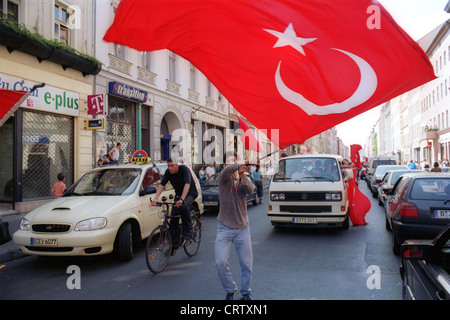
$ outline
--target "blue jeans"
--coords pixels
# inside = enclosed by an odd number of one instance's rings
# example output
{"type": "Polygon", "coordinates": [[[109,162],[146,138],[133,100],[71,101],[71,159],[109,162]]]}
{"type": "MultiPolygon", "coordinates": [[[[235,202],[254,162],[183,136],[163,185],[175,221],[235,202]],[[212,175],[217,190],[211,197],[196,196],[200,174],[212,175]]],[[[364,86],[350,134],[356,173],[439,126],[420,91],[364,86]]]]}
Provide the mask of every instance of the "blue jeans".
{"type": "Polygon", "coordinates": [[[223,225],[219,220],[215,245],[215,257],[218,274],[223,287],[227,293],[236,292],[238,288],[231,274],[229,266],[229,262],[232,245],[234,244],[239,260],[241,271],[241,287],[240,291],[242,295],[251,292],[250,286],[252,277],[253,258],[250,231],[249,227],[241,229],[233,229],[223,225]]]}

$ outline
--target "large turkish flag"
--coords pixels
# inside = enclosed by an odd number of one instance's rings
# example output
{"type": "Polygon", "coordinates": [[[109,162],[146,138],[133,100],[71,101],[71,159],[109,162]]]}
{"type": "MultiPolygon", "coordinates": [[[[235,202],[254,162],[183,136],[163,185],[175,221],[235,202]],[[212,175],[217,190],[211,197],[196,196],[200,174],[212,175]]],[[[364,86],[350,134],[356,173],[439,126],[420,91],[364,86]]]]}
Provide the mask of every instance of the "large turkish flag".
{"type": "Polygon", "coordinates": [[[300,143],[308,138],[433,79],[433,69],[425,53],[395,22],[386,10],[376,1],[360,0],[128,0],[121,0],[114,22],[104,37],[105,41],[120,43],[141,51],[148,51],[166,48],[189,60],[208,77],[237,110],[260,130],[267,130],[268,136],[282,148],[293,143],[300,143]]]}

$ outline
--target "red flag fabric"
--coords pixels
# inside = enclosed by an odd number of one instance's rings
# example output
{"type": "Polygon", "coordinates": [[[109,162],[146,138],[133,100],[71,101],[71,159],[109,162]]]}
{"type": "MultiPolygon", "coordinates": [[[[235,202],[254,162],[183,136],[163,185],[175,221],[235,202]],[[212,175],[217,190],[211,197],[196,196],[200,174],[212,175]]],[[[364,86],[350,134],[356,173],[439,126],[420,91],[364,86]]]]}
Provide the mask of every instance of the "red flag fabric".
{"type": "Polygon", "coordinates": [[[243,142],[245,151],[246,150],[253,150],[261,153],[261,149],[259,143],[254,135],[252,131],[245,121],[238,116],[237,117],[239,121],[239,129],[243,130],[243,135],[241,135],[241,141],[243,142]]]}
{"type": "Polygon", "coordinates": [[[348,179],[349,186],[348,190],[349,206],[349,215],[353,225],[364,225],[368,223],[365,220],[365,216],[369,211],[371,207],[371,203],[369,199],[359,190],[358,186],[355,181],[356,177],[356,170],[353,170],[354,174],[352,179],[348,179]]]}
{"type": "Polygon", "coordinates": [[[356,166],[359,171],[362,167],[362,163],[360,158],[359,151],[360,150],[362,149],[361,145],[355,144],[350,146],[351,151],[351,155],[350,156],[352,161],[356,166]]]}
{"type": "Polygon", "coordinates": [[[17,91],[2,89],[0,89],[0,126],[4,124],[20,105],[19,101],[28,93],[25,91],[17,91]]]}
{"type": "Polygon", "coordinates": [[[267,130],[267,136],[281,148],[294,143],[300,143],[317,134],[435,78],[432,66],[426,54],[395,22],[388,12],[377,1],[363,0],[232,0],[122,0],[116,13],[115,20],[104,37],[105,41],[123,44],[141,51],[148,51],[166,48],[187,59],[203,72],[238,111],[260,130],[267,130]]]}

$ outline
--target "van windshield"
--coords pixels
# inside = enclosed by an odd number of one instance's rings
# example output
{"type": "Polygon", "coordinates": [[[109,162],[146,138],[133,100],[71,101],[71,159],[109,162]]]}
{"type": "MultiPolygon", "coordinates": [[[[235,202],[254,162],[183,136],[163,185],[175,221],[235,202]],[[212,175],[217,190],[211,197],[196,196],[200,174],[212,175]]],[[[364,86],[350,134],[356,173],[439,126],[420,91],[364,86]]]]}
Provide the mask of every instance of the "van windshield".
{"type": "Polygon", "coordinates": [[[311,157],[309,158],[303,158],[281,159],[276,172],[273,177],[273,181],[296,181],[300,182],[305,181],[339,181],[340,179],[339,167],[335,158],[319,158],[311,157]]]}

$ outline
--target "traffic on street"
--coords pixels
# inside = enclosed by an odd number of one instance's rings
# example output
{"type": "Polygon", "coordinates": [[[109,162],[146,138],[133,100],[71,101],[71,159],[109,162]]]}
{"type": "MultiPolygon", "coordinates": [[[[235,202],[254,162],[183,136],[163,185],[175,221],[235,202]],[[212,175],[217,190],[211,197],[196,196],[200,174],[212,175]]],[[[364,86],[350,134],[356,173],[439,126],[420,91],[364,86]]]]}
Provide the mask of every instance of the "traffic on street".
{"type": "MultiPolygon", "coordinates": [[[[267,204],[247,205],[252,238],[254,261],[252,289],[253,298],[259,300],[402,300],[402,281],[399,270],[402,259],[392,253],[391,234],[385,228],[385,213],[371,194],[365,183],[361,181],[358,188],[371,200],[371,208],[366,216],[367,226],[350,226],[347,230],[337,229],[298,229],[273,227],[267,216],[267,204]]],[[[202,242],[196,256],[189,257],[180,250],[173,256],[163,273],[153,274],[146,266],[144,244],[135,251],[133,261],[119,262],[113,254],[88,257],[46,257],[28,256],[4,263],[0,271],[0,300],[61,299],[180,300],[223,300],[223,292],[215,269],[214,248],[217,225],[217,210],[206,210],[202,216],[202,242]]],[[[236,256],[232,253],[231,270],[234,274],[240,274],[236,256]]],[[[268,199],[268,191],[266,187],[263,199],[268,199]]]]}

